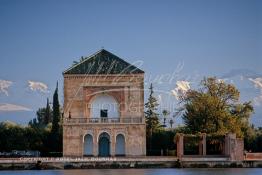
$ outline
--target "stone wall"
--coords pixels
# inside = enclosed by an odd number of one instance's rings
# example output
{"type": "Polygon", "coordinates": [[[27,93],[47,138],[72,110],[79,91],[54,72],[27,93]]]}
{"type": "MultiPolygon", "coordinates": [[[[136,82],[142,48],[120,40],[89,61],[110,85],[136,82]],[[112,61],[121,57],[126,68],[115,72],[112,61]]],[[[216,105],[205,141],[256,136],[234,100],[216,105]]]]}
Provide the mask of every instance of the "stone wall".
{"type": "Polygon", "coordinates": [[[83,156],[84,148],[84,135],[88,134],[92,135],[93,139],[93,155],[98,157],[98,145],[99,135],[104,132],[108,133],[110,136],[110,156],[114,156],[115,154],[116,135],[120,134],[124,135],[125,139],[125,155],[128,156],[146,155],[146,140],[145,129],[146,129],[144,124],[120,124],[116,125],[110,124],[95,124],[97,125],[88,124],[80,125],[82,124],[77,125],[64,125],[64,134],[63,136],[64,146],[63,148],[64,156],[83,156]]]}
{"type": "Polygon", "coordinates": [[[262,160],[262,153],[245,153],[245,160],[262,160]]]}
{"type": "Polygon", "coordinates": [[[100,133],[106,132],[110,135],[111,153],[112,157],[115,153],[115,138],[118,133],[122,133],[125,137],[126,152],[125,154],[129,156],[144,155],[146,154],[146,128],[144,118],[144,74],[128,74],[124,75],[64,75],[64,121],[67,118],[90,118],[90,105],[92,101],[97,95],[106,94],[114,97],[119,104],[120,114],[120,118],[141,117],[143,118],[143,122],[139,124],[131,123],[127,124],[119,123],[111,124],[113,123],[75,123],[73,124],[63,123],[63,156],[83,156],[83,144],[84,136],[88,133],[92,135],[94,140],[93,151],[94,156],[98,156],[98,138],[100,133]]]}
{"type": "Polygon", "coordinates": [[[88,105],[89,105],[93,97],[98,94],[103,92],[108,94],[114,96],[120,104],[122,116],[142,116],[144,113],[144,74],[136,74],[134,75],[116,75],[118,76],[110,75],[103,76],[93,75],[94,76],[86,75],[64,75],[64,116],[68,117],[70,111],[72,117],[89,117],[88,105]]]}

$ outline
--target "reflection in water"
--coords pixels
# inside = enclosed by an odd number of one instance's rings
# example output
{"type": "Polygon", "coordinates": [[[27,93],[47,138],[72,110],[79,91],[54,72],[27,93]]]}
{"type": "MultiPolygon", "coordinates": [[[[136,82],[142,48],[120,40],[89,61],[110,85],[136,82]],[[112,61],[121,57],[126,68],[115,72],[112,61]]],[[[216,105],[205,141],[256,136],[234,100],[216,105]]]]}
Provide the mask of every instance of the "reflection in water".
{"type": "Polygon", "coordinates": [[[255,175],[262,174],[262,169],[254,168],[246,169],[248,168],[230,168],[224,169],[220,168],[222,169],[97,169],[75,170],[44,170],[38,171],[40,170],[18,171],[0,171],[0,175],[200,175],[198,174],[205,175],[211,175],[209,174],[218,175],[231,175],[235,174],[240,175],[255,175]]]}
{"type": "Polygon", "coordinates": [[[65,173],[62,175],[73,175],[71,174],[78,175],[143,175],[147,174],[145,169],[94,169],[90,170],[70,170],[62,172],[65,173]]]}

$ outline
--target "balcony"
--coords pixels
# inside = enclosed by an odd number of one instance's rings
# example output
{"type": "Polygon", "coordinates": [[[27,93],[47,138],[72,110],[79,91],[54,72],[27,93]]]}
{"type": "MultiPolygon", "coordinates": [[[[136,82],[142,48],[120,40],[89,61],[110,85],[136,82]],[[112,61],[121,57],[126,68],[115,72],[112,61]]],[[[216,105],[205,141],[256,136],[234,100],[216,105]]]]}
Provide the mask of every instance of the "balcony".
{"type": "Polygon", "coordinates": [[[102,123],[107,124],[139,124],[144,123],[143,117],[131,117],[113,118],[102,117],[98,118],[65,118],[64,120],[64,124],[104,124],[102,123]]]}

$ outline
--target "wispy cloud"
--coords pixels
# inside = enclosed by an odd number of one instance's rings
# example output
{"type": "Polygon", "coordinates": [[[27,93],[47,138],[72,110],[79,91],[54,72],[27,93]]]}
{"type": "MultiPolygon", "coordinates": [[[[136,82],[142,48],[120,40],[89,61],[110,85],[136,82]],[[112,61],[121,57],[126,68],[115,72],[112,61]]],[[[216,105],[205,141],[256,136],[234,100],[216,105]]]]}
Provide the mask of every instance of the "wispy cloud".
{"type": "Polygon", "coordinates": [[[259,93],[261,94],[253,99],[254,103],[256,106],[260,106],[262,103],[262,93],[259,93]]]}
{"type": "Polygon", "coordinates": [[[260,78],[254,78],[256,79],[250,78],[248,79],[252,82],[253,82],[255,87],[259,89],[262,89],[262,77],[258,77],[260,78]]]}
{"type": "Polygon", "coordinates": [[[33,81],[29,80],[28,83],[29,88],[33,91],[38,91],[44,93],[48,93],[49,91],[48,92],[48,87],[45,83],[41,82],[33,81]]]}
{"type": "Polygon", "coordinates": [[[160,93],[158,96],[158,100],[161,105],[162,103],[162,95],[160,93]]]}
{"type": "Polygon", "coordinates": [[[4,93],[7,97],[8,95],[8,88],[14,83],[12,81],[4,80],[0,80],[0,93],[4,93]]]}
{"type": "Polygon", "coordinates": [[[178,81],[177,80],[175,89],[171,90],[172,94],[177,98],[175,99],[179,99],[179,96],[184,95],[190,88],[190,82],[188,81],[178,81]]]}
{"type": "Polygon", "coordinates": [[[32,111],[32,110],[26,107],[18,105],[6,103],[2,103],[4,104],[0,104],[0,113],[1,111],[4,112],[19,111],[32,111]]]}
{"type": "Polygon", "coordinates": [[[253,84],[255,88],[260,90],[260,94],[256,97],[253,99],[255,105],[260,106],[262,103],[262,77],[258,77],[260,78],[248,78],[248,80],[250,80],[253,84]]]}
{"type": "Polygon", "coordinates": [[[242,81],[245,78],[254,78],[261,77],[262,75],[252,70],[246,69],[234,69],[224,74],[221,78],[230,78],[234,77],[239,76],[242,81]]]}

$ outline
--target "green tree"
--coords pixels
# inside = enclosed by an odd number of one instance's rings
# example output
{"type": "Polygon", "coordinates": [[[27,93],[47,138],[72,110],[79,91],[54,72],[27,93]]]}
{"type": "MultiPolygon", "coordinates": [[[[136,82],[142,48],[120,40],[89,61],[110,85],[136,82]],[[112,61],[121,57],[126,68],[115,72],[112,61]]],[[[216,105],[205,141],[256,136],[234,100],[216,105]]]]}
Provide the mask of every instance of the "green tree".
{"type": "Polygon", "coordinates": [[[54,152],[61,152],[62,150],[62,132],[60,126],[60,108],[58,96],[58,81],[56,87],[53,97],[53,115],[52,126],[50,136],[50,141],[51,151],[54,152]]]}
{"type": "Polygon", "coordinates": [[[29,126],[36,128],[43,128],[47,126],[52,120],[52,110],[51,110],[49,105],[49,101],[47,98],[47,103],[46,107],[42,108],[39,108],[36,113],[36,118],[33,119],[29,121],[29,126]]]}
{"type": "Polygon", "coordinates": [[[189,90],[184,96],[180,97],[180,103],[184,105],[178,109],[179,113],[183,112],[182,118],[183,118],[185,124],[192,133],[202,132],[205,133],[211,133],[224,134],[229,132],[233,132],[237,134],[237,136],[242,137],[249,127],[249,119],[253,111],[253,106],[252,108],[251,102],[239,103],[240,93],[235,86],[231,84],[227,84],[223,81],[220,81],[214,77],[209,78],[205,78],[201,81],[199,90],[189,90]]]}
{"type": "Polygon", "coordinates": [[[145,105],[146,111],[145,110],[146,125],[147,141],[150,144],[147,144],[149,149],[151,149],[152,146],[151,145],[152,136],[153,132],[157,130],[160,127],[159,118],[158,119],[159,114],[157,112],[157,106],[159,105],[156,98],[153,96],[154,90],[153,92],[153,87],[152,82],[149,89],[150,93],[149,96],[148,101],[145,105]]]}
{"type": "Polygon", "coordinates": [[[55,135],[58,134],[59,130],[60,114],[60,108],[58,96],[58,83],[57,81],[56,89],[53,96],[53,115],[52,128],[51,132],[55,135]]]}
{"type": "Polygon", "coordinates": [[[47,97],[47,104],[45,109],[44,124],[47,125],[52,121],[52,112],[50,108],[49,100],[47,97]]]}
{"type": "Polygon", "coordinates": [[[45,155],[45,152],[50,152],[49,147],[51,146],[50,145],[47,138],[50,133],[50,129],[48,127],[42,128],[27,126],[22,126],[12,122],[6,121],[0,123],[0,152],[6,151],[9,152],[13,150],[35,150],[40,151],[42,155],[45,155]]]}

